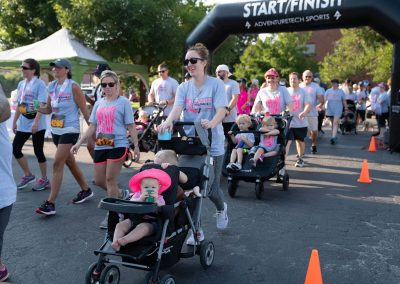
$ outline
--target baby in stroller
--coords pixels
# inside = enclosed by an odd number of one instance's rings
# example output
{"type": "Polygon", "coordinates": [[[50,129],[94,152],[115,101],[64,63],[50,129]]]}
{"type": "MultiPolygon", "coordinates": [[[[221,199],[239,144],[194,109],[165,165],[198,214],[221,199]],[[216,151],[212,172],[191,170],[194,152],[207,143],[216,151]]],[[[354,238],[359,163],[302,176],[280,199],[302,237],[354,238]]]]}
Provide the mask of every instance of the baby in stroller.
{"type": "MultiPolygon", "coordinates": [[[[231,153],[230,162],[226,167],[227,169],[236,170],[242,170],[243,155],[248,153],[250,148],[254,146],[255,138],[253,133],[243,133],[234,135],[230,130],[228,134],[233,143],[237,145],[233,148],[231,153]]],[[[251,117],[245,114],[237,116],[236,123],[240,131],[248,131],[252,124],[251,117]]]]}
{"type": "MultiPolygon", "coordinates": [[[[147,202],[155,203],[159,206],[165,205],[165,200],[161,194],[171,186],[171,177],[165,172],[158,169],[148,169],[143,171],[142,171],[135,175],[130,179],[129,186],[133,193],[133,195],[130,200],[132,201],[147,202]]],[[[128,218],[118,223],[115,228],[112,246],[115,251],[119,251],[121,247],[141,239],[146,236],[151,236],[154,232],[158,231],[158,223],[155,215],[147,214],[142,216],[136,216],[133,218],[128,218]]]]}
{"type": "Polygon", "coordinates": [[[353,130],[355,134],[357,134],[356,119],[355,112],[355,108],[354,103],[352,104],[346,101],[348,105],[348,110],[344,112],[341,118],[339,127],[343,136],[347,131],[347,133],[351,133],[353,130]]]}
{"type": "Polygon", "coordinates": [[[261,136],[259,145],[253,147],[250,151],[250,155],[254,154],[254,157],[250,159],[250,163],[251,163],[253,167],[256,167],[258,161],[263,161],[263,158],[268,157],[277,156],[280,145],[277,142],[279,133],[280,133],[278,129],[276,129],[277,125],[274,117],[269,116],[265,116],[262,121],[262,125],[259,129],[259,131],[264,132],[261,136]]]}
{"type": "Polygon", "coordinates": [[[144,134],[143,133],[147,126],[149,122],[149,113],[142,109],[139,109],[138,116],[139,117],[135,120],[136,128],[138,135],[144,134]]]}

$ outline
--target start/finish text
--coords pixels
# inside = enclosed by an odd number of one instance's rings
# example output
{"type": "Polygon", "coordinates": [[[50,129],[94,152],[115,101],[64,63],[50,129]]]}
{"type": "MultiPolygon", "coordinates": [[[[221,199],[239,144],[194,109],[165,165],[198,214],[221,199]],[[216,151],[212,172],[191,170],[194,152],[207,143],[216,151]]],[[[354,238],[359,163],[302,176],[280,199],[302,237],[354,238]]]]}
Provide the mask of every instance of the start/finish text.
{"type": "Polygon", "coordinates": [[[268,15],[286,14],[295,12],[313,10],[320,9],[324,9],[334,7],[340,7],[342,4],[342,0],[271,0],[269,1],[260,1],[248,3],[244,4],[244,10],[243,17],[247,18],[250,17],[254,17],[268,15]]]}

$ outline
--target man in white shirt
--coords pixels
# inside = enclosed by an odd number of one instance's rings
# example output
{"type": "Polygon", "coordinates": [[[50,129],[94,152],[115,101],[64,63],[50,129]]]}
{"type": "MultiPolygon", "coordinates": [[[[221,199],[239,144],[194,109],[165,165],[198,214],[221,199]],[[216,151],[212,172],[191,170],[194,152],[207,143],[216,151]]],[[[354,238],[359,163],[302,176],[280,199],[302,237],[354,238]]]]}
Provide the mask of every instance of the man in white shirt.
{"type": "Polygon", "coordinates": [[[232,75],[227,65],[223,64],[216,67],[216,73],[217,77],[223,81],[225,85],[225,91],[227,96],[228,102],[228,106],[226,109],[226,116],[223,121],[224,132],[226,136],[227,133],[231,128],[235,121],[237,116],[237,102],[240,92],[240,90],[238,82],[228,78],[232,75]]]}
{"type": "Polygon", "coordinates": [[[171,111],[175,101],[175,96],[177,88],[179,84],[175,79],[169,76],[169,72],[167,64],[164,62],[158,65],[158,73],[160,77],[153,82],[148,96],[148,102],[155,102],[161,105],[166,105],[166,108],[164,110],[164,116],[168,116],[171,111]]]}

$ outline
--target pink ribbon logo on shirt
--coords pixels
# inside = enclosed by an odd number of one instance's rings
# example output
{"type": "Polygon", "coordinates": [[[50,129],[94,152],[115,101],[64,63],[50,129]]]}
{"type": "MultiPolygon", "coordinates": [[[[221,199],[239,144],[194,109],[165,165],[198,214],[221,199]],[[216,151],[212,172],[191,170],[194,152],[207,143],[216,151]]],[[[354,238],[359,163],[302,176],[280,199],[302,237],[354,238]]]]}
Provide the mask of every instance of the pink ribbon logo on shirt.
{"type": "Polygon", "coordinates": [[[97,132],[100,133],[113,133],[114,131],[114,115],[116,110],[116,106],[110,106],[106,107],[102,107],[97,109],[96,114],[97,122],[98,120],[97,127],[97,132]]]}

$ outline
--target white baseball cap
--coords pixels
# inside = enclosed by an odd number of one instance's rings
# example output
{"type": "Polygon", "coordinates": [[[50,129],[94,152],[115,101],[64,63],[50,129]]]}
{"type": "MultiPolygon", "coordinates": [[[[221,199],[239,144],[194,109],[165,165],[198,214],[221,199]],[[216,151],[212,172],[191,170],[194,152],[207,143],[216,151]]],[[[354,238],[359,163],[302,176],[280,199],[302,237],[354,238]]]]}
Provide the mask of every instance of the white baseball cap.
{"type": "Polygon", "coordinates": [[[231,76],[232,76],[232,74],[229,70],[229,67],[227,65],[223,64],[219,65],[218,65],[216,69],[216,73],[220,71],[224,71],[228,72],[228,77],[231,76]]]}

